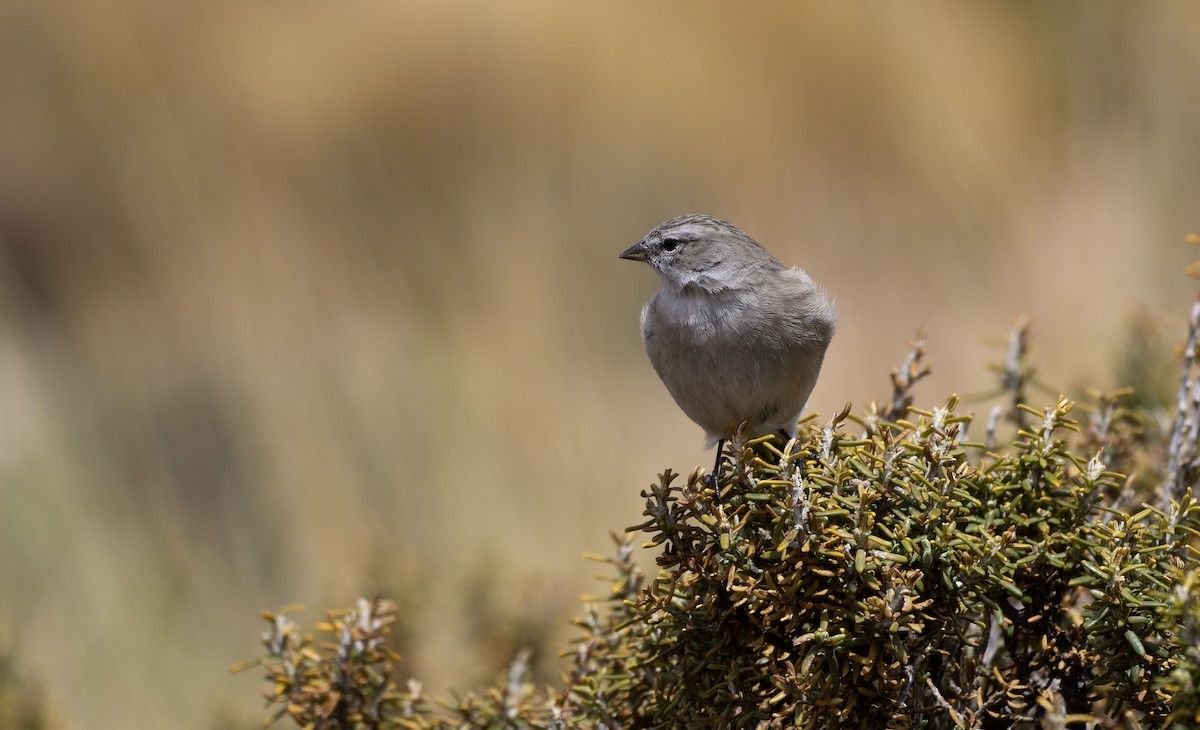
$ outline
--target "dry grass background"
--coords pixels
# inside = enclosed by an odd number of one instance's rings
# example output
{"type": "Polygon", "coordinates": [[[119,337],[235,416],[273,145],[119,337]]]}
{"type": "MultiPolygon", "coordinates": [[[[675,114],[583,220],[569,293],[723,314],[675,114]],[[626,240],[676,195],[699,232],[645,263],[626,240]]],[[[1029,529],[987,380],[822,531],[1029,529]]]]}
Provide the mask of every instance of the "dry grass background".
{"type": "Polygon", "coordinates": [[[1033,316],[1043,379],[1063,388],[1111,384],[1122,337],[1167,317],[1169,338],[1182,335],[1184,233],[1200,227],[1199,5],[1187,3],[773,3],[163,2],[159,0],[0,4],[0,635],[66,727],[210,727],[257,722],[257,679],[227,676],[227,666],[257,654],[258,610],[298,600],[313,608],[348,604],[359,593],[404,591],[407,665],[435,688],[475,683],[503,666],[509,646],[547,634],[565,637],[577,594],[594,588],[582,551],[607,551],[606,530],[639,521],[641,488],[660,470],[709,463],[700,432],[676,410],[643,356],[635,322],[656,278],[615,255],[665,217],[702,211],[733,220],[789,264],[801,263],[839,299],[842,325],[810,407],[825,413],[887,393],[886,376],[918,325],[927,324],[938,374],[921,389],[930,399],[987,389],[991,344],[1022,311],[1033,316]]]}

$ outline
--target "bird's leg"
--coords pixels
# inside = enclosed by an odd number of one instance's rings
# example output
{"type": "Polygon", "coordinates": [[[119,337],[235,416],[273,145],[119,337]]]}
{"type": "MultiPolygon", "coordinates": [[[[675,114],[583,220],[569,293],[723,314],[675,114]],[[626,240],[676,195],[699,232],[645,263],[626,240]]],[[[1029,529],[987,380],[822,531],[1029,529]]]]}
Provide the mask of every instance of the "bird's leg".
{"type": "Polygon", "coordinates": [[[722,439],[718,443],[716,451],[716,457],[714,465],[709,477],[709,481],[714,493],[717,504],[721,501],[719,481],[719,473],[723,452],[723,447],[726,440],[722,439]]]}

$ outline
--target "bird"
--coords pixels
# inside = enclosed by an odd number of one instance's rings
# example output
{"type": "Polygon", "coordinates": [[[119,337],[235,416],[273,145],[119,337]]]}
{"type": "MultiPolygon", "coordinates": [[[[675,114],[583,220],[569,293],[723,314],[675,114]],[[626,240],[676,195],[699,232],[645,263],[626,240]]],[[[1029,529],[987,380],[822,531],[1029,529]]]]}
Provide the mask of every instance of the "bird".
{"type": "Polygon", "coordinates": [[[837,308],[819,285],[803,269],[785,267],[753,239],[728,221],[698,213],[671,218],[651,230],[644,238],[619,254],[620,258],[649,264],[660,277],[661,286],[641,311],[640,326],[644,347],[654,368],[681,411],[706,432],[706,448],[717,447],[716,460],[709,480],[719,501],[718,477],[724,444],[744,420],[748,437],[779,433],[786,438],[796,437],[798,420],[815,385],[836,327],[837,308]]]}

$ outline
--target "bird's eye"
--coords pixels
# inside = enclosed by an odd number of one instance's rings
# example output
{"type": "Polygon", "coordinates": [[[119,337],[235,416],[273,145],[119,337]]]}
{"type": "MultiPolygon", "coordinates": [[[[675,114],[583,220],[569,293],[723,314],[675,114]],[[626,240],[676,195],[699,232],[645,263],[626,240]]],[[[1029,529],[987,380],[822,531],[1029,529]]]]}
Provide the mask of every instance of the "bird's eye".
{"type": "Polygon", "coordinates": [[[662,241],[662,249],[668,253],[676,251],[683,243],[680,239],[669,238],[662,241]]]}

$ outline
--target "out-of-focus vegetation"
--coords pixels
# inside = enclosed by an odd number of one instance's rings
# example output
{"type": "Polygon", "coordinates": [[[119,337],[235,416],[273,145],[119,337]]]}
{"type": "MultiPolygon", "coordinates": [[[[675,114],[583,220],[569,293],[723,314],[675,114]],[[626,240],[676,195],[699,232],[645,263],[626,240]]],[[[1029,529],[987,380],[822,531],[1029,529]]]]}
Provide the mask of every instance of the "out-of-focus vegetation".
{"type": "Polygon", "coordinates": [[[44,730],[54,727],[50,719],[41,688],[24,675],[17,665],[16,654],[11,648],[0,646],[0,728],[16,730],[44,730]]]}
{"type": "MultiPolygon", "coordinates": [[[[357,593],[412,596],[396,625],[407,666],[435,692],[493,676],[522,645],[561,646],[560,621],[587,585],[575,559],[642,508],[636,487],[664,464],[700,463],[702,435],[672,404],[642,355],[635,318],[656,282],[615,255],[659,221],[683,211],[730,218],[789,264],[802,264],[838,298],[842,323],[810,407],[830,414],[847,398],[868,396],[900,333],[927,323],[940,366],[929,387],[969,394],[990,387],[977,364],[993,355],[979,333],[1002,331],[1019,311],[1032,314],[1045,382],[1123,385],[1112,369],[1129,352],[1131,322],[1159,322],[1166,304],[1186,297],[1176,240],[1195,225],[1200,173],[1193,130],[1200,128],[1198,7],[1183,3],[733,5],[716,3],[323,3],[17,2],[0,4],[0,640],[67,727],[208,727],[218,718],[256,718],[257,706],[223,669],[246,655],[257,609],[283,604],[340,605],[357,593]]],[[[555,676],[552,650],[532,657],[536,677],[555,676]]]]}

